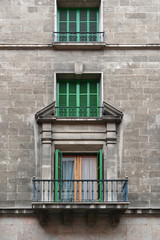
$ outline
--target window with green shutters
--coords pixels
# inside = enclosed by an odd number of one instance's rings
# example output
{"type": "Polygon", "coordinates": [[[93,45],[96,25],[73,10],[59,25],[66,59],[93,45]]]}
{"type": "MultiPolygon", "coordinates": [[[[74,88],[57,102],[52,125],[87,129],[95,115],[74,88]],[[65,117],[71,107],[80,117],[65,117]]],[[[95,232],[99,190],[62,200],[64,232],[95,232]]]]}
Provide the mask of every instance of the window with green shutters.
{"type": "Polygon", "coordinates": [[[58,80],[57,85],[57,116],[60,117],[98,117],[100,112],[99,111],[99,81],[97,80],[78,80],[80,81],[72,80],[58,80]]]}
{"type": "Polygon", "coordinates": [[[68,8],[70,9],[64,8],[59,8],[58,11],[58,27],[59,37],[58,41],[65,41],[69,42],[73,41],[80,42],[99,41],[99,37],[98,33],[99,29],[99,9],[95,8],[77,9],[68,8]]]}
{"type": "Polygon", "coordinates": [[[60,201],[65,202],[80,201],[78,202],[85,201],[90,201],[92,198],[92,201],[98,201],[103,202],[103,188],[104,190],[103,181],[103,152],[101,148],[97,153],[97,157],[95,154],[85,154],[81,153],[77,154],[72,153],[67,155],[56,149],[55,156],[55,179],[54,194],[54,198],[56,202],[60,201]]]}

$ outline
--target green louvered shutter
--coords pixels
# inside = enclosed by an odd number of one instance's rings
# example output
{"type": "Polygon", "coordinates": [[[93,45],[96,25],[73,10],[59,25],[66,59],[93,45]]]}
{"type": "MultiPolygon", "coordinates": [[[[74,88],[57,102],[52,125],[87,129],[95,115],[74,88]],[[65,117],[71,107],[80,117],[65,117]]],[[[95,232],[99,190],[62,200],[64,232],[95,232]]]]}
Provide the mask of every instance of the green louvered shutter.
{"type": "Polygon", "coordinates": [[[59,36],[59,41],[67,41],[67,33],[66,35],[67,29],[67,9],[60,9],[58,12],[59,16],[58,17],[59,22],[58,20],[58,30],[59,32],[63,32],[65,33],[61,33],[59,36]]]}
{"type": "Polygon", "coordinates": [[[76,87],[76,82],[74,81],[70,81],[69,84],[69,108],[70,106],[69,111],[69,116],[72,117],[76,117],[77,113],[77,108],[76,110],[77,105],[76,98],[77,94],[76,87]]]}
{"type": "Polygon", "coordinates": [[[84,42],[85,41],[86,43],[87,39],[87,35],[86,32],[88,31],[87,26],[87,9],[80,9],[80,19],[79,23],[80,27],[79,25],[80,33],[80,42],[84,42]]]}
{"type": "Polygon", "coordinates": [[[77,33],[76,35],[77,29],[77,16],[76,18],[77,14],[77,11],[74,9],[70,9],[69,12],[69,27],[68,29],[69,33],[69,37],[68,41],[77,41],[77,33]]]}
{"type": "MultiPolygon", "coordinates": [[[[62,180],[62,152],[57,149],[56,148],[55,157],[55,180],[62,180]]],[[[55,193],[54,198],[55,196],[55,201],[57,202],[62,200],[62,182],[58,181],[55,181],[55,193]]]]}
{"type": "Polygon", "coordinates": [[[98,109],[99,105],[99,83],[96,81],[91,81],[90,84],[89,100],[89,102],[91,104],[89,104],[91,108],[90,109],[90,115],[91,117],[95,117],[99,116],[99,107],[98,109]]]}
{"type": "MultiPolygon", "coordinates": [[[[102,149],[98,151],[97,156],[97,180],[103,180],[103,158],[102,149]]],[[[103,184],[102,182],[98,182],[97,187],[98,188],[97,191],[97,196],[98,194],[97,199],[99,201],[103,201],[103,184]]]]}
{"type": "Polygon", "coordinates": [[[89,41],[98,41],[98,36],[97,32],[99,31],[98,22],[99,22],[98,19],[98,10],[96,9],[90,9],[89,14],[89,30],[90,34],[89,41]]]}
{"type": "Polygon", "coordinates": [[[67,116],[67,108],[66,110],[67,102],[67,83],[64,81],[60,81],[59,83],[58,81],[57,88],[57,106],[61,108],[58,108],[57,112],[57,116],[59,117],[63,117],[67,116]]]}
{"type": "Polygon", "coordinates": [[[87,106],[88,106],[87,102],[88,92],[87,94],[88,90],[87,92],[88,88],[87,90],[88,86],[87,81],[83,81],[81,82],[80,83],[80,93],[79,95],[80,101],[79,100],[80,105],[80,109],[79,114],[80,117],[85,117],[89,114],[87,114],[88,111],[87,106]]]}

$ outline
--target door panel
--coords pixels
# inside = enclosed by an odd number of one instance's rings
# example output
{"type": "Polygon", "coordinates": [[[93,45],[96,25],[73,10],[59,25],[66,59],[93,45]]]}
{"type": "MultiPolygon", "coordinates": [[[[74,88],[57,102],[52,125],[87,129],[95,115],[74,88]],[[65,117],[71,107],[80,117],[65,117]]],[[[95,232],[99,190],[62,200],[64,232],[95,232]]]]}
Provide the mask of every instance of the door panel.
{"type": "MultiPolygon", "coordinates": [[[[85,156],[78,155],[69,157],[67,156],[62,158],[62,179],[65,180],[96,180],[97,178],[97,160],[96,156],[85,156]]],[[[73,201],[77,202],[86,201],[96,201],[97,199],[97,183],[96,181],[90,182],[92,181],[81,181],[77,182],[77,181],[73,182],[69,181],[69,182],[64,181],[62,185],[62,200],[71,202],[73,201]]]]}
{"type": "MultiPolygon", "coordinates": [[[[82,165],[82,172],[81,179],[84,180],[95,180],[97,179],[96,170],[96,157],[86,156],[88,157],[81,157],[82,165]]],[[[97,187],[96,186],[96,182],[88,182],[84,181],[86,182],[82,183],[82,196],[81,201],[96,201],[96,191],[97,187]]]]}
{"type": "MultiPolygon", "coordinates": [[[[73,157],[63,157],[62,162],[62,179],[65,180],[74,180],[74,162],[75,158],[73,157]]],[[[74,200],[74,182],[70,181],[64,181],[62,184],[62,197],[63,201],[68,202],[68,201],[71,202],[74,200]]]]}

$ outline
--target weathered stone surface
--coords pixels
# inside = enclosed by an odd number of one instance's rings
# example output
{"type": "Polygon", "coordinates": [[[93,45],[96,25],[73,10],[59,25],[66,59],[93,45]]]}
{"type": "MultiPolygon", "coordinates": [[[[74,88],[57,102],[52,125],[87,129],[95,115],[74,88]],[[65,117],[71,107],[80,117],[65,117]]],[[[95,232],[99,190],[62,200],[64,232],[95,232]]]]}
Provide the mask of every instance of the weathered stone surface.
{"type": "Polygon", "coordinates": [[[1,230],[0,232],[2,240],[15,240],[40,239],[44,239],[48,240],[53,239],[53,240],[68,239],[74,239],[85,240],[89,239],[102,240],[109,240],[113,239],[118,240],[136,240],[134,239],[143,240],[150,240],[154,239],[159,240],[159,233],[160,235],[159,226],[159,221],[158,217],[148,217],[150,218],[142,217],[134,217],[126,216],[120,218],[120,224],[116,227],[111,225],[108,217],[104,216],[98,219],[95,224],[90,226],[86,224],[86,218],[79,216],[74,216],[70,225],[63,225],[60,216],[50,216],[50,219],[46,225],[44,226],[39,225],[39,221],[37,217],[33,216],[29,216],[25,217],[21,216],[19,217],[1,217],[0,222],[1,230]]]}
{"type": "MultiPolygon", "coordinates": [[[[56,98],[54,88],[54,73],[58,71],[63,72],[70,72],[74,73],[74,65],[75,61],[82,61],[84,64],[84,72],[95,72],[93,71],[103,72],[104,100],[118,108],[124,113],[124,117],[118,133],[118,139],[121,143],[121,147],[116,150],[111,148],[108,152],[108,155],[114,158],[110,161],[111,173],[116,173],[115,165],[119,172],[118,176],[122,178],[128,176],[129,178],[130,206],[157,206],[156,197],[159,191],[159,187],[160,153],[159,148],[160,139],[159,131],[160,127],[159,90],[159,57],[157,51],[151,50],[127,50],[93,51],[89,52],[75,51],[66,52],[49,50],[7,50],[1,52],[0,64],[3,66],[2,70],[0,102],[1,103],[0,120],[0,148],[1,182],[2,186],[8,186],[3,189],[0,188],[3,198],[6,197],[5,206],[11,206],[18,205],[18,201],[21,206],[29,203],[32,194],[31,179],[35,172],[40,172],[41,161],[37,136],[37,127],[34,118],[34,114],[50,103],[56,98]],[[114,155],[118,154],[118,158],[115,163],[114,155]],[[13,191],[15,190],[16,196],[15,202],[13,191]],[[6,196],[3,191],[4,189],[8,192],[6,196]]],[[[93,132],[95,127],[91,128],[89,124],[83,125],[83,131],[93,132]]],[[[72,125],[68,126],[64,125],[62,132],[66,129],[72,131],[72,125]]],[[[102,126],[96,127],[97,131],[101,132],[102,126]]],[[[76,132],[82,131],[77,124],[76,132]]],[[[45,136],[49,136],[47,132],[45,136]]]]}

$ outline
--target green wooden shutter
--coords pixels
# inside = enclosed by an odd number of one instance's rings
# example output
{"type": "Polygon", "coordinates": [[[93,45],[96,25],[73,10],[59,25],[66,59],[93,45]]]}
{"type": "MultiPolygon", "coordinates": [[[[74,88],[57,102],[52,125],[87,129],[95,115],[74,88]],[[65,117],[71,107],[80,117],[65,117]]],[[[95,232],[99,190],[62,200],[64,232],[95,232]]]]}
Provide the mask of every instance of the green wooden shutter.
{"type": "MultiPolygon", "coordinates": [[[[103,157],[102,153],[102,149],[100,149],[97,154],[97,180],[103,180],[103,166],[102,157],[103,157]]],[[[97,188],[98,192],[97,190],[98,194],[97,199],[99,201],[103,201],[103,184],[102,182],[98,182],[97,186],[98,190],[97,188]]]]}
{"type": "Polygon", "coordinates": [[[99,116],[99,107],[98,109],[99,105],[99,82],[95,81],[90,81],[90,85],[89,100],[89,106],[93,108],[90,108],[90,115],[91,117],[95,117],[99,116]]]}
{"type": "Polygon", "coordinates": [[[98,27],[99,23],[98,18],[99,18],[98,14],[98,10],[96,9],[90,9],[89,14],[89,32],[91,33],[89,39],[89,41],[98,41],[98,36],[97,32],[99,31],[99,25],[98,27]]]}
{"type": "Polygon", "coordinates": [[[70,81],[69,84],[69,108],[70,106],[69,111],[69,116],[72,117],[76,117],[77,111],[76,106],[77,108],[77,103],[76,99],[77,99],[76,82],[74,81],[70,81]]]}
{"type": "Polygon", "coordinates": [[[67,29],[67,21],[68,23],[67,18],[67,9],[59,9],[58,12],[58,32],[63,32],[65,33],[61,33],[59,36],[58,40],[61,41],[67,41],[67,33],[66,35],[67,29]]]}
{"type": "Polygon", "coordinates": [[[69,42],[73,41],[77,41],[77,33],[76,35],[77,29],[77,11],[74,9],[69,9],[69,17],[68,28],[69,36],[68,40],[69,42]]]}
{"type": "Polygon", "coordinates": [[[87,91],[88,93],[87,88],[87,81],[84,81],[80,82],[80,93],[79,95],[80,99],[79,104],[80,102],[80,107],[79,116],[82,117],[86,117],[87,115],[87,110],[89,109],[85,108],[88,106],[87,101],[88,94],[87,91]]]}
{"type": "MultiPolygon", "coordinates": [[[[62,180],[62,152],[57,149],[56,148],[55,157],[55,180],[62,180]]],[[[55,182],[55,200],[56,202],[61,201],[62,198],[61,194],[62,196],[62,182],[57,182],[59,181],[55,182]]]]}
{"type": "Polygon", "coordinates": [[[84,33],[88,31],[87,26],[88,22],[87,24],[87,9],[80,9],[80,15],[79,28],[81,33],[80,34],[80,42],[84,42],[85,41],[86,43],[87,39],[87,35],[88,34],[84,33]]]}
{"type": "Polygon", "coordinates": [[[67,90],[67,83],[64,81],[59,81],[57,84],[57,107],[61,107],[59,108],[58,108],[57,112],[57,116],[59,117],[63,117],[67,116],[67,108],[66,110],[67,102],[67,95],[68,97],[67,90]]]}
{"type": "Polygon", "coordinates": [[[73,80],[64,81],[66,80],[62,80],[57,82],[57,107],[61,107],[57,109],[57,116],[60,117],[98,117],[99,115],[99,81],[91,80],[81,80],[77,81],[73,80]]]}
{"type": "Polygon", "coordinates": [[[82,42],[91,41],[98,41],[99,37],[97,33],[99,30],[99,13],[98,9],[94,8],[78,9],[69,9],[71,8],[65,9],[60,9],[62,8],[58,9],[58,31],[60,32],[64,32],[64,34],[61,33],[59,37],[59,41],[78,41],[82,42]],[[66,32],[70,32],[67,35],[66,32]],[[77,32],[81,32],[78,35],[77,32]],[[88,32],[88,34],[85,33],[88,32]]]}

